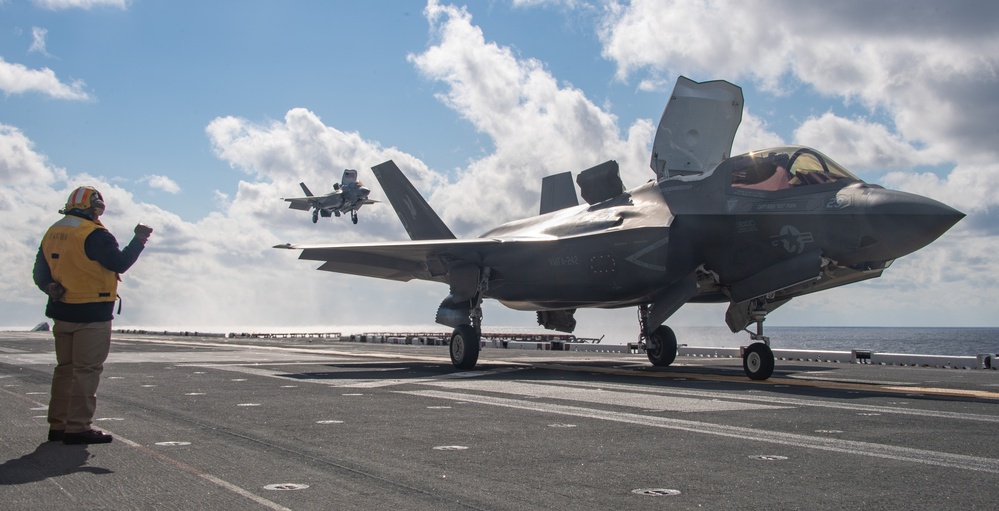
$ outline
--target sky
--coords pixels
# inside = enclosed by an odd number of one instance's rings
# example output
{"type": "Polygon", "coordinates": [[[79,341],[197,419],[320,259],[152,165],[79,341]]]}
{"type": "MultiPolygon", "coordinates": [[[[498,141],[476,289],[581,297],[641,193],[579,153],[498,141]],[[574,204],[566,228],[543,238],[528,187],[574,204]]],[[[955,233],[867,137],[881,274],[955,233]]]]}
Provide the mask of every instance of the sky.
{"type": "MultiPolygon", "coordinates": [[[[648,164],[652,137],[677,77],[729,81],[744,88],[745,109],[732,154],[790,143],[814,146],[868,182],[932,197],[963,211],[967,217],[932,245],[898,260],[880,278],[796,299],[769,315],[767,326],[999,326],[999,25],[999,3],[988,1],[886,1],[524,0],[390,2],[221,0],[209,2],[154,0],[0,0],[0,209],[4,218],[0,267],[0,328],[26,328],[44,321],[45,295],[32,285],[31,270],[41,237],[74,187],[92,184],[104,194],[108,208],[102,220],[123,246],[139,221],[155,228],[144,252],[119,285],[124,305],[114,327],[238,331],[430,325],[447,286],[423,282],[403,283],[321,272],[294,252],[270,248],[279,243],[341,243],[408,239],[388,203],[362,208],[358,226],[342,218],[312,223],[308,213],[288,209],[282,197],[300,196],[299,181],[316,191],[329,191],[345,168],[355,168],[375,199],[384,198],[369,168],[392,158],[459,237],[474,237],[499,224],[537,214],[541,177],[616,159],[629,189],[655,177],[648,164]]],[[[579,311],[577,334],[624,342],[638,339],[635,309],[579,311]]],[[[672,326],[724,326],[724,305],[688,304],[669,320],[672,326]]],[[[484,327],[536,329],[534,313],[513,311],[487,300],[484,327]]]]}

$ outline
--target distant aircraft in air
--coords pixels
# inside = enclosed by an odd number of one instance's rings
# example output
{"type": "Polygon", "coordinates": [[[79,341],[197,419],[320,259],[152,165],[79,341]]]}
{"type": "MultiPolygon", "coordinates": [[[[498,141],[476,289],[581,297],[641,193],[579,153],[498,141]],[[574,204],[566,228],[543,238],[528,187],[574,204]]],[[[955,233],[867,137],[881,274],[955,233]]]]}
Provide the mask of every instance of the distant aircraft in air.
{"type": "Polygon", "coordinates": [[[283,200],[290,202],[289,208],[303,211],[313,210],[312,217],[313,223],[317,223],[320,216],[327,218],[333,216],[340,217],[342,213],[349,213],[353,223],[358,224],[357,212],[362,205],[378,203],[368,198],[370,190],[357,180],[357,170],[345,169],[340,183],[333,183],[334,192],[319,196],[313,195],[304,182],[300,184],[306,196],[298,198],[284,198],[283,200]]]}
{"type": "Polygon", "coordinates": [[[656,179],[626,192],[613,159],[581,172],[576,179],[584,205],[578,203],[569,171],[542,180],[540,216],[501,225],[475,239],[457,239],[391,160],[372,169],[413,241],[319,245],[281,245],[275,248],[301,249],[300,259],[323,261],[320,270],[402,281],[419,279],[449,284],[450,292],[437,309],[436,322],[454,328],[449,346],[452,363],[460,369],[473,369],[479,356],[483,299],[492,298],[513,309],[536,312],[539,324],[549,329],[572,332],[576,308],[639,308],[639,343],[654,366],[670,366],[677,353],[677,337],[665,323],[684,303],[729,303],[724,319],[732,332],[747,331],[752,343],[743,348],[743,368],[749,379],[769,379],[776,363],[762,324],[767,315],[795,297],[881,276],[894,260],[928,245],[964,217],[963,213],[928,198],[868,184],[817,150],[800,146],[776,147],[730,157],[731,145],[743,114],[742,89],[726,81],[696,82],[680,77],[662,116],[653,145],[651,163],[656,179]]]}

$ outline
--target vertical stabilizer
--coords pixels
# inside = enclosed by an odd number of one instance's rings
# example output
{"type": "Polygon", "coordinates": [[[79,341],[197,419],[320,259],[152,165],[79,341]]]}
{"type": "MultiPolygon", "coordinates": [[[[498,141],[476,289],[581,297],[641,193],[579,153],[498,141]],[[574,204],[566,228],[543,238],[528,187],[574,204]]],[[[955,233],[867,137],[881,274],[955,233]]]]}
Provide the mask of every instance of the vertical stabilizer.
{"type": "Polygon", "coordinates": [[[453,234],[396,165],[390,160],[372,168],[374,175],[381,185],[384,192],[412,240],[456,239],[453,234]]]}
{"type": "Polygon", "coordinates": [[[306,186],[304,182],[301,182],[300,185],[303,191],[306,195],[308,197],[312,197],[314,196],[307,186],[306,186]]]}
{"type": "Polygon", "coordinates": [[[540,214],[544,214],[578,205],[578,201],[572,179],[571,172],[566,172],[549,176],[543,178],[542,184],[540,210],[540,214]]]}

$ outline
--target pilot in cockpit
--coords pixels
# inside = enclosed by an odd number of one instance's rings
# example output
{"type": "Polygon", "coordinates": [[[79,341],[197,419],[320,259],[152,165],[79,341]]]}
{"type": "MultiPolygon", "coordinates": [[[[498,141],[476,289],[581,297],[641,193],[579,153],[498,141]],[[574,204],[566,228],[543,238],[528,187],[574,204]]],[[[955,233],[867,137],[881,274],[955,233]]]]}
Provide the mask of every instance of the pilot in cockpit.
{"type": "Polygon", "coordinates": [[[740,162],[736,162],[736,167],[740,163],[746,166],[739,168],[734,168],[732,175],[732,186],[740,188],[769,191],[773,191],[790,188],[790,174],[788,170],[789,163],[789,156],[785,153],[770,152],[766,157],[749,157],[740,162]]]}

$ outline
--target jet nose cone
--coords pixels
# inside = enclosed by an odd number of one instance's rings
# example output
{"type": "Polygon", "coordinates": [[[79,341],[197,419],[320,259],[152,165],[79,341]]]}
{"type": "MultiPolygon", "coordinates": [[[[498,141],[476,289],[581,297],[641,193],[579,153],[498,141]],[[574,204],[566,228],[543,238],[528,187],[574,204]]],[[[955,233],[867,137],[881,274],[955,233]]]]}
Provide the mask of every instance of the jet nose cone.
{"type": "Polygon", "coordinates": [[[890,252],[891,258],[899,257],[915,251],[934,241],[966,215],[938,201],[918,195],[897,191],[880,189],[872,191],[867,200],[867,212],[876,236],[890,252]]]}

